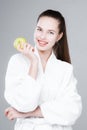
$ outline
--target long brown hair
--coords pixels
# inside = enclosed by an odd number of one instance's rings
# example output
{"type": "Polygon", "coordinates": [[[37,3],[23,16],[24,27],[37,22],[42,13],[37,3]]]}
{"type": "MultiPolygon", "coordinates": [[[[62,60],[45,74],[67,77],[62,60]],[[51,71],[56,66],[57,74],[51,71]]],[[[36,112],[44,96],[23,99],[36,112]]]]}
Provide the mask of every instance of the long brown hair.
{"type": "Polygon", "coordinates": [[[37,23],[41,17],[46,16],[51,17],[55,19],[59,22],[59,27],[58,25],[59,31],[59,33],[63,33],[63,35],[61,39],[57,42],[55,44],[53,48],[54,54],[55,54],[57,59],[59,59],[63,61],[65,61],[69,63],[71,63],[71,59],[70,58],[68,44],[66,30],[65,20],[61,13],[57,11],[53,10],[47,10],[43,12],[39,15],[39,16],[37,20],[37,23]]]}

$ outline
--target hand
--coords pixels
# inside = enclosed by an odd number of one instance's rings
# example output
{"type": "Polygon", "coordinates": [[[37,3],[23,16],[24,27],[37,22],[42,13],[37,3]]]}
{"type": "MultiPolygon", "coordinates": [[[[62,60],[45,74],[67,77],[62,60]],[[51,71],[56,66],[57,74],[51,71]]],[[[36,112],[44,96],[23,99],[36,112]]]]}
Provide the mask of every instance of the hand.
{"type": "Polygon", "coordinates": [[[22,47],[24,48],[21,48],[20,43],[17,47],[18,52],[19,51],[27,57],[30,61],[30,65],[28,74],[33,78],[36,79],[37,75],[38,67],[38,59],[36,55],[34,54],[34,50],[35,51],[33,46],[32,45],[28,43],[24,43],[24,45],[22,42],[22,47]]]}
{"type": "Polygon", "coordinates": [[[27,113],[20,112],[15,109],[12,107],[8,107],[5,111],[5,115],[9,120],[13,120],[17,118],[25,118],[29,117],[27,118],[32,117],[36,117],[43,118],[43,117],[40,107],[37,107],[34,111],[30,112],[25,112],[27,113]]]}
{"type": "Polygon", "coordinates": [[[27,43],[22,45],[24,47],[21,49],[20,45],[18,45],[17,50],[19,51],[27,57],[28,57],[31,62],[35,62],[34,63],[38,61],[38,59],[36,55],[34,54],[34,50],[35,51],[33,46],[31,44],[27,43]]]}
{"type": "Polygon", "coordinates": [[[5,116],[10,120],[14,120],[14,119],[23,117],[23,114],[25,113],[22,113],[11,107],[7,107],[9,108],[5,109],[5,116]]]}

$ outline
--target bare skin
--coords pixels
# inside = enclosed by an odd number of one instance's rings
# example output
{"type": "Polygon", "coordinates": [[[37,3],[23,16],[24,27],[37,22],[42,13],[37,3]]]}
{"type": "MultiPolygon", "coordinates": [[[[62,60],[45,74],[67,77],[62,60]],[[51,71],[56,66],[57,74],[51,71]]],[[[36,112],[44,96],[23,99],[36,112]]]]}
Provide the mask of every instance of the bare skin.
{"type": "Polygon", "coordinates": [[[13,120],[17,118],[25,118],[29,117],[27,118],[32,117],[36,117],[43,118],[43,116],[41,112],[40,107],[37,107],[34,111],[30,112],[25,112],[27,113],[20,112],[15,109],[12,107],[7,107],[9,108],[5,109],[5,115],[9,120],[13,120]]]}

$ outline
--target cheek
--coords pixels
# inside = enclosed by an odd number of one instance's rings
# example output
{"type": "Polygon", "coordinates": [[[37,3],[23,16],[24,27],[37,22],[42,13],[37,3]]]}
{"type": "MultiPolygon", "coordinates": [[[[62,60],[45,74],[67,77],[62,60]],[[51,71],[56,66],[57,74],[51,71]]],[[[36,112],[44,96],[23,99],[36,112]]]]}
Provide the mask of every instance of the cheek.
{"type": "Polygon", "coordinates": [[[34,42],[37,43],[38,43],[38,38],[39,40],[40,34],[36,32],[34,34],[34,42]]]}
{"type": "Polygon", "coordinates": [[[51,46],[54,46],[57,41],[57,38],[55,36],[54,38],[50,38],[50,42],[49,40],[51,46]]]}
{"type": "Polygon", "coordinates": [[[56,37],[52,37],[49,39],[51,43],[56,44],[54,43],[58,40],[57,39],[56,37]]]}
{"type": "Polygon", "coordinates": [[[40,37],[40,34],[36,32],[34,34],[34,39],[36,39],[40,37]]]}

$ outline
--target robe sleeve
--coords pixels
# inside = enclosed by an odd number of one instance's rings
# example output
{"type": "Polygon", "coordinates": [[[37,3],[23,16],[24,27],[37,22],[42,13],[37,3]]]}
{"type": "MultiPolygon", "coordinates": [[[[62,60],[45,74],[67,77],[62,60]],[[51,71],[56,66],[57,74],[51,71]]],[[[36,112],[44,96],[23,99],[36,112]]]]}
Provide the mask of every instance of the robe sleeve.
{"type": "Polygon", "coordinates": [[[39,83],[30,76],[29,77],[28,72],[26,65],[25,63],[24,65],[24,60],[21,56],[17,54],[17,55],[12,56],[8,64],[8,65],[5,78],[5,92],[4,94],[5,98],[10,105],[16,109],[21,112],[27,112],[32,111],[38,106],[38,102],[41,88],[40,83],[39,83]]]}
{"type": "Polygon", "coordinates": [[[81,98],[77,91],[76,87],[77,81],[74,76],[73,73],[73,67],[70,67],[68,71],[66,68],[66,73],[63,75],[65,75],[63,81],[62,79],[61,88],[62,89],[58,90],[58,92],[55,99],[50,101],[44,102],[44,103],[40,105],[41,110],[45,120],[51,124],[56,124],[66,126],[73,125],[77,119],[80,115],[82,110],[82,105],[81,98]]]}

